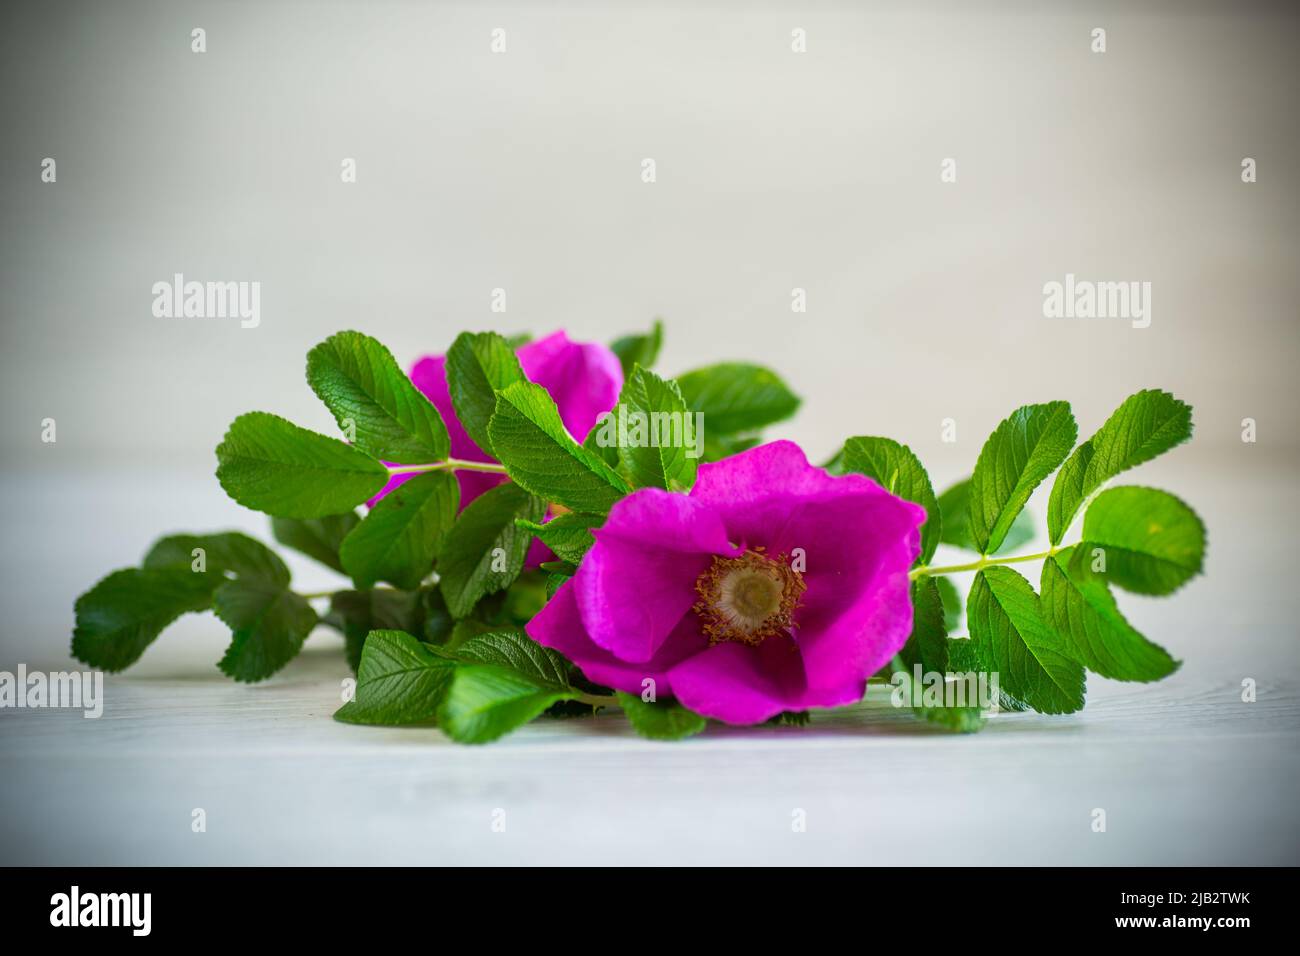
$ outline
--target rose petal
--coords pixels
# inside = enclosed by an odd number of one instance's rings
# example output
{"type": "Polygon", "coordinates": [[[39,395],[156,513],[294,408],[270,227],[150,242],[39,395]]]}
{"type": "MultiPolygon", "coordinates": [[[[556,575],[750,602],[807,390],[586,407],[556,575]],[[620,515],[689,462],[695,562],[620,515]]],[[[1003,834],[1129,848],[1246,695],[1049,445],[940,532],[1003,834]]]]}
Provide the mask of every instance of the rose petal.
{"type": "Polygon", "coordinates": [[[546,388],[556,403],[561,418],[568,432],[579,442],[583,441],[600,415],[616,406],[623,382],[622,368],[616,355],[607,347],[594,343],[575,343],[562,330],[520,347],[517,352],[522,369],[529,380],[546,388]]]}
{"type": "Polygon", "coordinates": [[[682,661],[672,668],[669,676],[672,692],[683,706],[702,715],[735,724],[758,723],[788,709],[800,709],[805,687],[802,664],[797,646],[789,637],[770,637],[757,647],[733,643],[719,643],[682,661]]]}
{"type": "Polygon", "coordinates": [[[526,631],[534,640],[561,653],[581,670],[588,679],[596,683],[629,693],[641,694],[645,687],[645,679],[653,679],[656,694],[670,696],[671,686],[668,671],[673,665],[697,652],[706,645],[697,628],[692,628],[688,619],[661,645],[660,652],[652,662],[630,663],[619,659],[591,641],[585,631],[575,597],[574,582],[563,584],[545,607],[526,625],[526,631]]]}
{"type": "Polygon", "coordinates": [[[787,528],[803,550],[805,591],[801,608],[795,612],[796,636],[802,650],[810,687],[837,687],[848,678],[865,680],[881,668],[906,642],[912,623],[908,571],[920,550],[919,526],[925,511],[874,486],[869,491],[808,503],[787,528]]]}
{"type": "Polygon", "coordinates": [[[876,483],[861,475],[833,476],[809,463],[800,447],[790,441],[774,441],[717,462],[700,465],[696,482],[690,493],[691,498],[709,504],[721,514],[732,541],[749,546],[762,544],[772,556],[806,545],[798,540],[797,530],[806,525],[805,515],[818,504],[856,494],[887,494],[876,483]]]}
{"type": "Polygon", "coordinates": [[[712,509],[688,497],[656,489],[642,489],[616,503],[604,525],[593,532],[596,543],[586,555],[573,581],[586,632],[595,643],[626,662],[646,662],[655,657],[660,647],[696,601],[695,581],[710,565],[713,555],[736,556],[742,552],[729,544],[724,526],[712,509]]]}

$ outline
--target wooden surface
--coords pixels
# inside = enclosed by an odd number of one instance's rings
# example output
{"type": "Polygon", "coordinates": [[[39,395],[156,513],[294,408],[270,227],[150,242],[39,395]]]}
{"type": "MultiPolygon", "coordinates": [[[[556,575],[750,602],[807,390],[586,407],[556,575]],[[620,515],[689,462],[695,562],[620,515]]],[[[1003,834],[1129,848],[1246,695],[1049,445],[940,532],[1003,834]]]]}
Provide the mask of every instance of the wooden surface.
{"type": "MultiPolygon", "coordinates": [[[[123,864],[166,863],[865,863],[1296,864],[1300,856],[1295,798],[1300,780],[1300,689],[1295,639],[1296,597],[1283,572],[1295,526],[1294,493],[1285,468],[1260,469],[1245,478],[1208,463],[1163,481],[1199,505],[1211,529],[1210,572],[1169,601],[1121,600],[1132,621],[1187,662],[1175,676],[1157,685],[1123,685],[1091,677],[1088,707],[1076,716],[1001,715],[975,737],[949,736],[894,710],[881,690],[857,708],[817,715],[810,728],[711,729],[677,745],[642,741],[615,714],[584,721],[542,721],[493,746],[462,748],[433,730],[360,728],[331,721],[347,671],[333,632],[318,631],[301,658],[267,683],[249,687],[224,680],[214,667],[226,639],[216,619],[194,615],[165,634],[134,670],[108,678],[105,713],[98,721],[65,711],[0,710],[0,863],[123,864]],[[1241,701],[1241,679],[1258,681],[1258,701],[1241,701]],[[1094,808],[1106,810],[1106,833],[1091,830],[1094,808]],[[195,807],[206,811],[206,833],[190,829],[195,807]],[[797,810],[806,814],[806,833],[791,828],[797,810]]],[[[11,520],[14,546],[3,555],[5,631],[0,667],[64,667],[73,596],[111,568],[132,563],[161,529],[239,526],[260,532],[261,520],[225,504],[206,475],[6,475],[0,491],[27,504],[11,520]],[[142,487],[153,496],[142,518],[142,487]]],[[[324,573],[293,563],[303,588],[329,582],[324,573]]]]}

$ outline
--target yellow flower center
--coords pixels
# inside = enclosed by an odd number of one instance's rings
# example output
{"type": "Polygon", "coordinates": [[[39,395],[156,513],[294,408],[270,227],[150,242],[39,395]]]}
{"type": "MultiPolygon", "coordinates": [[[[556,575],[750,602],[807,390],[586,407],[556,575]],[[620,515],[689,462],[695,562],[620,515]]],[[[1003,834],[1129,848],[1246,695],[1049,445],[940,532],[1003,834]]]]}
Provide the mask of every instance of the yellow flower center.
{"type": "Polygon", "coordinates": [[[764,554],[761,546],[736,558],[713,557],[711,566],[700,575],[695,586],[700,597],[693,609],[702,618],[702,630],[712,645],[726,641],[756,646],[772,635],[787,632],[792,625],[792,617],[806,588],[800,573],[791,568],[785,554],[773,559],[764,554]]]}

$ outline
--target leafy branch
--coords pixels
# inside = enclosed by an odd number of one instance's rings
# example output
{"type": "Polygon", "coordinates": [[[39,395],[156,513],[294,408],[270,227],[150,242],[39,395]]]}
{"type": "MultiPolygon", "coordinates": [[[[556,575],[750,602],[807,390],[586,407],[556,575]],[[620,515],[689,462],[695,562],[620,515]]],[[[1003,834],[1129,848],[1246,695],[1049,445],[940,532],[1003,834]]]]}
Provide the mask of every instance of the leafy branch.
{"type": "MultiPolygon", "coordinates": [[[[463,333],[446,357],[447,388],[457,419],[491,462],[454,457],[445,421],[380,342],[358,332],[341,332],[308,353],[307,381],[340,426],[342,439],[322,435],[260,410],[237,417],[216,449],[218,482],[234,501],[270,516],[273,538],[348,579],[336,590],[295,591],[286,564],[269,547],[241,533],[171,535],[156,542],[138,566],[112,572],[77,600],[72,654],[87,664],[115,672],[129,666],[181,615],[212,610],[232,633],[219,669],[237,681],[265,680],[289,662],[320,623],[339,631],[358,681],[337,719],[372,724],[434,723],[459,742],[489,741],[539,716],[574,717],[618,707],[647,738],[672,739],[701,732],[707,721],[672,701],[647,700],[593,684],[565,658],[530,639],[522,628],[579,568],[612,506],[637,488],[689,491],[699,463],[680,448],[603,445],[593,432],[581,443],[567,432],[551,394],[525,377],[512,342],[492,333],[463,333]],[[503,482],[464,503],[458,473],[500,475],[503,482]],[[556,558],[533,567],[527,556],[537,540],[556,558]]],[[[984,718],[978,706],[935,706],[914,693],[915,673],[996,672],[1004,708],[1066,714],[1083,707],[1086,670],[1118,680],[1153,681],[1174,672],[1179,662],[1128,624],[1113,591],[1169,595],[1202,570],[1206,529],[1191,508],[1170,493],[1140,486],[1111,486],[1112,479],[1191,438],[1191,408],[1164,391],[1141,391],[1128,399],[1082,444],[1070,406],[1062,401],[1022,406],[1001,422],[983,446],[970,477],[937,495],[924,465],[906,445],[884,437],[852,437],[825,467],[834,474],[859,473],[927,511],[909,580],[914,629],[905,646],[875,679],[906,689],[918,715],[956,731],[977,730],[984,718]],[[1015,555],[1035,535],[1025,505],[1054,473],[1047,508],[1049,548],[1015,555]],[[975,553],[971,561],[934,564],[940,545],[975,553]],[[1038,591],[1011,566],[1042,561],[1038,591]],[[964,601],[949,576],[974,572],[964,601]],[[1081,514],[1083,528],[1074,544],[1062,543],[1081,514]],[[970,636],[953,637],[964,617],[970,636]]],[[[613,343],[625,377],[619,405],[646,415],[703,415],[709,424],[703,460],[724,458],[761,442],[761,430],[794,414],[800,401],[768,368],[723,362],[668,379],[651,372],[663,339],[658,321],[650,332],[613,343]]],[[[805,712],[784,722],[807,723],[805,712]]]]}
{"type": "MultiPolygon", "coordinates": [[[[1132,627],[1118,609],[1111,587],[1152,595],[1170,594],[1203,568],[1205,528],[1191,508],[1168,492],[1131,485],[1101,490],[1111,479],[1191,438],[1191,408],[1166,392],[1147,390],[1129,397],[1092,437],[1076,448],[1077,426],[1066,402],[1023,406],[1002,422],[984,445],[971,478],[935,497],[923,467],[906,447],[880,437],[851,439],[838,459],[841,469],[869,474],[888,489],[927,508],[931,523],[939,526],[910,574],[917,621],[903,656],[929,672],[978,671],[998,674],[1004,708],[1066,714],[1083,707],[1085,669],[1117,680],[1152,681],[1174,672],[1179,662],[1132,627]],[[996,557],[1000,548],[1033,535],[1015,532],[1033,490],[1060,467],[1049,500],[1049,549],[1026,554],[996,557]],[[966,602],[969,640],[949,639],[943,604],[961,602],[944,575],[975,571],[966,602]],[[940,566],[929,565],[934,537],[980,554],[976,561],[940,566]],[[1008,565],[1043,561],[1039,592],[1008,565]],[[1085,511],[1081,540],[1066,547],[1060,543],[1079,511],[1085,511]],[[941,602],[938,614],[921,614],[926,599],[941,602]]],[[[952,724],[954,714],[919,707],[926,718],[952,724]]]]}

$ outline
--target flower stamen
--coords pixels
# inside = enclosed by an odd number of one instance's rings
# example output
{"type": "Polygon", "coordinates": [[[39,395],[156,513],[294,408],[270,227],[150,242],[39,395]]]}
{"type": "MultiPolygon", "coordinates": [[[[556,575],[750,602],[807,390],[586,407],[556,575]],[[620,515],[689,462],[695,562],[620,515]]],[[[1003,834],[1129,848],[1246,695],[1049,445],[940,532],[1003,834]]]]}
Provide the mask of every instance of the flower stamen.
{"type": "Polygon", "coordinates": [[[790,567],[788,556],[783,554],[774,559],[764,554],[762,547],[757,547],[736,558],[713,556],[711,565],[697,579],[695,588],[700,597],[692,609],[702,618],[702,629],[711,644],[733,641],[755,647],[771,636],[788,632],[792,625],[792,615],[799,606],[806,587],[801,574],[790,567]]]}

